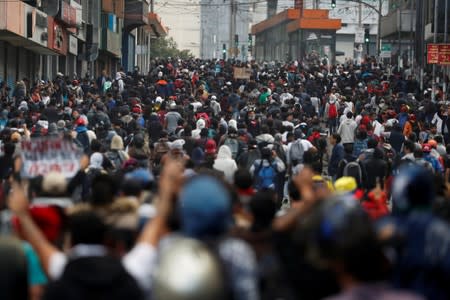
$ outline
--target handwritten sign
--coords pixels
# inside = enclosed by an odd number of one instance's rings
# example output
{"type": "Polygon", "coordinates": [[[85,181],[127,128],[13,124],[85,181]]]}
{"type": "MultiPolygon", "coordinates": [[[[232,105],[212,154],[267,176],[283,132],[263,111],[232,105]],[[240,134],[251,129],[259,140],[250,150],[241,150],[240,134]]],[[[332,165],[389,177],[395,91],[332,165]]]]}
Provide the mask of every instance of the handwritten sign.
{"type": "Polygon", "coordinates": [[[439,60],[439,45],[437,44],[428,44],[427,47],[427,63],[430,64],[437,64],[439,60]]]}
{"type": "Polygon", "coordinates": [[[253,71],[249,68],[246,68],[234,67],[234,78],[237,79],[242,79],[249,80],[251,76],[252,72],[253,71]]]}
{"type": "Polygon", "coordinates": [[[428,44],[427,47],[427,63],[429,64],[450,65],[450,44],[428,44]]]}
{"type": "Polygon", "coordinates": [[[441,65],[450,65],[450,44],[440,44],[439,47],[439,54],[438,63],[441,65]]]}
{"type": "Polygon", "coordinates": [[[24,178],[32,178],[41,175],[46,175],[51,172],[57,172],[66,178],[71,178],[76,174],[80,166],[79,161],[83,154],[82,150],[71,141],[58,138],[34,138],[27,141],[22,141],[21,146],[21,151],[22,165],[21,176],[24,178]]]}

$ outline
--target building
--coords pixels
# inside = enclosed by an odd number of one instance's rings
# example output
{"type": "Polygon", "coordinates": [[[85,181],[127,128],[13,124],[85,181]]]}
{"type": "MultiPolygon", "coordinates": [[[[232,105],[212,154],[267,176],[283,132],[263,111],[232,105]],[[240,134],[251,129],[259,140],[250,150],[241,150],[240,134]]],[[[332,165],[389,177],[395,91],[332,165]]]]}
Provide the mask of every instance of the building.
{"type": "Polygon", "coordinates": [[[296,1],[294,7],[283,11],[257,24],[252,27],[252,34],[256,36],[255,40],[254,53],[256,60],[261,61],[286,61],[295,59],[300,60],[307,56],[312,57],[312,55],[316,56],[319,60],[326,59],[333,63],[336,55],[336,31],[341,28],[341,19],[331,19],[328,14],[329,10],[317,9],[305,9],[303,6],[303,1],[296,1]]]}
{"type": "Polygon", "coordinates": [[[225,48],[225,58],[235,58],[245,60],[251,57],[251,53],[248,51],[249,37],[252,25],[260,22],[266,19],[269,14],[275,14],[293,6],[293,0],[287,0],[253,1],[243,0],[200,0],[200,6],[201,10],[200,15],[200,57],[206,59],[212,59],[223,58],[225,48]]]}
{"type": "Polygon", "coordinates": [[[352,1],[336,1],[336,7],[332,9],[329,3],[321,1],[318,6],[321,9],[329,9],[329,14],[330,18],[334,18],[341,19],[342,27],[336,33],[336,50],[341,54],[337,58],[338,62],[343,62],[347,59],[354,59],[355,55],[359,55],[358,51],[354,51],[361,45],[363,54],[368,54],[375,57],[378,53],[376,48],[377,42],[378,27],[380,15],[387,15],[389,7],[389,0],[361,0],[361,5],[352,1]],[[364,33],[366,29],[369,31],[370,39],[368,44],[364,42],[364,33]]]}
{"type": "Polygon", "coordinates": [[[6,81],[12,88],[17,80],[27,78],[33,82],[39,79],[53,79],[59,71],[73,78],[88,75],[94,77],[105,69],[109,74],[113,74],[122,66],[130,72],[138,62],[143,69],[147,69],[150,58],[149,48],[152,37],[167,34],[159,16],[150,11],[148,0],[43,0],[39,1],[0,1],[0,81],[6,81]]]}
{"type": "Polygon", "coordinates": [[[387,15],[382,18],[380,31],[382,40],[384,45],[389,45],[390,53],[391,53],[390,57],[385,57],[386,60],[395,65],[408,66],[415,61],[412,59],[416,54],[415,47],[416,13],[416,0],[409,0],[407,1],[402,1],[398,3],[390,3],[387,15]]]}

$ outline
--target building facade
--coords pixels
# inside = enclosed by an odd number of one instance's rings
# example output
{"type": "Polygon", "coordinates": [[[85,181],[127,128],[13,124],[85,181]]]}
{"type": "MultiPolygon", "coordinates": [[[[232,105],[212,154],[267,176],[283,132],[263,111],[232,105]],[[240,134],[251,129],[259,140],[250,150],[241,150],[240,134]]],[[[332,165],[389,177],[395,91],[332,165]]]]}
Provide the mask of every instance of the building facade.
{"type": "Polygon", "coordinates": [[[93,77],[105,70],[110,74],[114,74],[121,65],[130,72],[139,61],[143,67],[148,64],[150,55],[149,48],[151,37],[168,34],[161,24],[161,19],[149,10],[149,2],[142,0],[42,0],[33,2],[27,1],[0,1],[0,81],[5,81],[12,87],[16,81],[26,78],[33,82],[39,79],[48,80],[52,79],[60,72],[71,77],[83,77],[87,75],[93,77]],[[136,53],[137,45],[146,47],[146,52],[136,53]]]}
{"type": "Polygon", "coordinates": [[[336,31],[341,28],[341,19],[331,19],[328,14],[329,10],[315,9],[304,9],[300,0],[294,8],[288,9],[270,17],[264,21],[254,25],[252,28],[252,34],[255,35],[255,44],[253,48],[255,59],[259,61],[285,61],[311,59],[317,60],[321,62],[325,59],[330,63],[334,63],[336,56],[336,31]]]}

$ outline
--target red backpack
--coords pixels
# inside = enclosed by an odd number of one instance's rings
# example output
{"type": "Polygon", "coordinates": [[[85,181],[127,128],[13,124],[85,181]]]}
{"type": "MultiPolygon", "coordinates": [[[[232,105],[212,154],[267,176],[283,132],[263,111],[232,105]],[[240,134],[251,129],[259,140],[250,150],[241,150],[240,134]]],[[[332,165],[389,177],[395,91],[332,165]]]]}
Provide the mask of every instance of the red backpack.
{"type": "Polygon", "coordinates": [[[336,105],[337,104],[333,103],[329,105],[328,116],[329,119],[333,119],[337,117],[337,110],[336,105]]]}

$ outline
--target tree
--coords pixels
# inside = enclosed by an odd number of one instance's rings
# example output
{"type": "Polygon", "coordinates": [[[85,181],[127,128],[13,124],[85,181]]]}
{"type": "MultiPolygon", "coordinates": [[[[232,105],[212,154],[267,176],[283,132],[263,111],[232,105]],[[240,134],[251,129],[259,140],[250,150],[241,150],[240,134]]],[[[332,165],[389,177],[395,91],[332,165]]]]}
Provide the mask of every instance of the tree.
{"type": "Polygon", "coordinates": [[[177,44],[172,37],[166,38],[168,37],[159,37],[151,40],[150,48],[150,52],[152,57],[166,58],[168,57],[184,59],[189,59],[194,57],[192,53],[188,49],[179,50],[177,44]]]}

